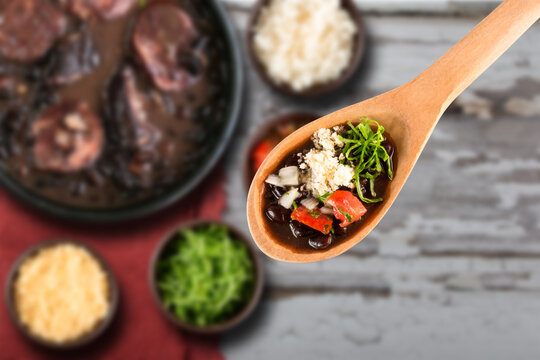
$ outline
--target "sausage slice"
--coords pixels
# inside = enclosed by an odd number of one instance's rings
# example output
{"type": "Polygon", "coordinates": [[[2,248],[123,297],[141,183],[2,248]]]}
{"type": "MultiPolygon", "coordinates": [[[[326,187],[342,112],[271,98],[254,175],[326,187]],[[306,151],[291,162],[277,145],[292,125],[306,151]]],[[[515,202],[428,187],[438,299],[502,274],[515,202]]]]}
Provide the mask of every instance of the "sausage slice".
{"type": "Polygon", "coordinates": [[[95,17],[105,20],[111,20],[122,16],[128,13],[133,8],[137,1],[138,0],[62,0],[66,7],[77,16],[84,20],[95,17]]]}
{"type": "Polygon", "coordinates": [[[34,140],[33,151],[34,161],[37,168],[44,170],[65,173],[79,171],[91,165],[99,157],[104,141],[104,134],[100,120],[85,102],[61,102],[44,110],[39,118],[32,124],[32,133],[34,140]]]}
{"type": "Polygon", "coordinates": [[[183,89],[192,82],[193,76],[186,67],[182,65],[180,60],[183,54],[190,52],[193,42],[198,38],[198,33],[190,16],[176,5],[169,3],[159,3],[148,7],[138,16],[133,35],[133,44],[137,53],[156,86],[163,91],[178,91],[183,89]]]}
{"type": "Polygon", "coordinates": [[[0,54],[7,59],[24,63],[31,62],[40,58],[46,54],[56,40],[64,33],[66,26],[66,20],[63,14],[47,0],[0,0],[0,54]]]}

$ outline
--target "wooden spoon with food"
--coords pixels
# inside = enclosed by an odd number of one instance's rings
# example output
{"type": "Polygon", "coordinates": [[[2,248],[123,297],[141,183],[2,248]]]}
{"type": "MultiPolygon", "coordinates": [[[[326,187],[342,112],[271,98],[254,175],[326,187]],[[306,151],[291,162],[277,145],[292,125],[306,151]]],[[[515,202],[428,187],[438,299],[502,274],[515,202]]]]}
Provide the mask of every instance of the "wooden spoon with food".
{"type": "Polygon", "coordinates": [[[423,73],[409,83],[391,91],[332,113],[301,128],[282,141],[269,155],[256,173],[249,192],[247,206],[247,216],[252,236],[261,250],[270,257],[282,261],[300,263],[318,261],[334,257],[346,251],[362,240],[379,222],[393,203],[412,170],[436,124],[451,102],[461,93],[500,56],[531,26],[540,18],[540,0],[506,0],[467,35],[423,73]],[[290,249],[272,235],[264,215],[263,200],[266,179],[274,172],[285,157],[308,140],[318,129],[329,128],[349,122],[357,123],[363,115],[375,120],[387,129],[395,143],[397,155],[397,166],[394,170],[394,178],[387,188],[384,201],[358,231],[347,238],[323,251],[300,253],[290,249]]]}

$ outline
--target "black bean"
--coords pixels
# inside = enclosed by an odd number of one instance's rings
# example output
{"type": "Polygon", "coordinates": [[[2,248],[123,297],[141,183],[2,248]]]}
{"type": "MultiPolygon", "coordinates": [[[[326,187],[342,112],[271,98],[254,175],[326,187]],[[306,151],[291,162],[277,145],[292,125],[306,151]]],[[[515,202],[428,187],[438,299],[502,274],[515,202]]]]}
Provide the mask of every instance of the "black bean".
{"type": "Polygon", "coordinates": [[[299,222],[295,221],[291,221],[289,225],[292,233],[296,238],[303,238],[313,236],[319,233],[315,230],[299,222]]]}
{"type": "Polygon", "coordinates": [[[87,185],[86,184],[84,181],[79,181],[71,184],[70,189],[70,191],[71,195],[76,196],[80,196],[85,194],[87,185]]]}
{"type": "Polygon", "coordinates": [[[298,166],[298,158],[297,154],[291,154],[293,155],[288,156],[284,163],[283,162],[283,167],[292,166],[298,166]]]}
{"type": "Polygon", "coordinates": [[[19,175],[23,178],[24,178],[29,175],[30,170],[27,165],[21,164],[19,166],[18,164],[18,169],[19,175]]]}
{"type": "Polygon", "coordinates": [[[104,163],[99,168],[100,171],[104,176],[109,177],[113,174],[113,168],[104,163]]]}
{"type": "Polygon", "coordinates": [[[334,222],[334,226],[333,227],[335,235],[345,235],[347,232],[347,227],[341,227],[338,223],[334,222]]]}
{"type": "Polygon", "coordinates": [[[267,184],[268,188],[273,196],[278,200],[286,193],[286,190],[283,188],[269,184],[267,184]]]}
{"type": "Polygon", "coordinates": [[[34,184],[34,187],[38,189],[44,189],[47,185],[46,181],[45,181],[42,179],[37,179],[34,184]]]}
{"type": "Polygon", "coordinates": [[[15,156],[20,154],[21,152],[21,148],[20,144],[17,143],[16,139],[12,138],[9,138],[8,140],[6,149],[9,151],[10,155],[11,155],[15,156]]]}
{"type": "Polygon", "coordinates": [[[382,144],[385,149],[390,157],[392,157],[394,150],[394,149],[390,143],[388,142],[383,142],[382,144]]]}
{"type": "Polygon", "coordinates": [[[104,178],[97,169],[93,169],[93,168],[86,172],[86,174],[88,179],[89,179],[90,183],[97,186],[101,186],[104,182],[105,181],[104,178]]]}
{"type": "Polygon", "coordinates": [[[12,77],[2,75],[1,77],[0,75],[0,99],[3,100],[8,100],[14,95],[16,86],[16,80],[12,77]]]}
{"type": "Polygon", "coordinates": [[[22,126],[22,122],[18,113],[16,109],[9,109],[4,113],[3,118],[4,126],[5,126],[7,130],[14,132],[19,131],[22,126]]]}
{"type": "MultiPolygon", "coordinates": [[[[192,53],[182,53],[177,57],[177,62],[180,66],[185,68],[191,75],[199,75],[203,70],[203,65],[200,58],[196,54],[192,53]]],[[[188,101],[193,102],[197,99],[192,92],[188,96],[188,101]]]]}
{"type": "Polygon", "coordinates": [[[8,149],[7,151],[3,144],[0,147],[0,159],[5,160],[9,157],[8,149]]]}
{"type": "Polygon", "coordinates": [[[308,242],[311,247],[317,250],[322,250],[327,248],[331,245],[333,238],[332,240],[332,235],[328,234],[330,235],[321,236],[313,238],[310,238],[308,242]]]}
{"type": "Polygon", "coordinates": [[[271,205],[266,209],[265,214],[270,221],[284,224],[288,222],[290,219],[291,214],[290,210],[286,209],[281,206],[277,205],[271,205]]]}

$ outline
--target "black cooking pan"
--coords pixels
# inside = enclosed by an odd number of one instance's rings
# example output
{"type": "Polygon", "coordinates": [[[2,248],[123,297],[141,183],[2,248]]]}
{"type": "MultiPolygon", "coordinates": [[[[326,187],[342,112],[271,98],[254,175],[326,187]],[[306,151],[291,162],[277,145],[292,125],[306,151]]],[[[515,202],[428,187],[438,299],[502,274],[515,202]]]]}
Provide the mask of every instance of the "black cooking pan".
{"type": "Polygon", "coordinates": [[[194,160],[197,164],[174,184],[144,200],[121,207],[93,209],[75,207],[61,204],[45,198],[23,186],[7,172],[0,170],[0,184],[10,193],[20,200],[44,213],[70,220],[97,223],[104,223],[129,220],[154,213],[181,199],[197,186],[209,173],[223,154],[230,141],[238,119],[241,105],[243,86],[243,67],[240,49],[234,28],[220,0],[205,0],[204,5],[207,9],[212,21],[213,26],[217,27],[218,36],[222,37],[221,42],[224,46],[225,57],[223,63],[229,76],[225,93],[227,105],[226,110],[220,113],[219,118],[213,119],[211,126],[205,128],[206,136],[206,145],[203,154],[194,160]]]}

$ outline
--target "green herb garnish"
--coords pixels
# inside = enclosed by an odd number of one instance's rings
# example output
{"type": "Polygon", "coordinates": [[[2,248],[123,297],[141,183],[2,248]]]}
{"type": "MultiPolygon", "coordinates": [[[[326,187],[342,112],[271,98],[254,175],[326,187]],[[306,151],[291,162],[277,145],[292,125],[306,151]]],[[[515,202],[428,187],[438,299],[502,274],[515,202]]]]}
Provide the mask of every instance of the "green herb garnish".
{"type": "Polygon", "coordinates": [[[339,135],[339,139],[345,144],[342,151],[345,157],[342,161],[343,164],[349,164],[355,168],[354,180],[357,190],[359,198],[366,203],[374,203],[383,201],[382,197],[376,198],[375,185],[375,179],[385,172],[391,180],[393,175],[391,159],[385,148],[381,144],[387,139],[383,136],[385,129],[378,122],[362,117],[361,123],[355,126],[348,121],[349,130],[339,135]],[[368,179],[370,184],[370,194],[375,198],[367,198],[363,195],[360,183],[361,178],[368,179]],[[372,129],[372,124],[376,126],[376,130],[372,129]]]}
{"type": "Polygon", "coordinates": [[[184,322],[201,327],[217,324],[228,320],[242,309],[250,298],[254,290],[255,276],[254,266],[247,248],[243,243],[233,238],[226,227],[219,225],[208,225],[192,230],[183,230],[170,243],[165,250],[157,265],[157,284],[160,297],[166,307],[177,317],[184,322]]]}
{"type": "Polygon", "coordinates": [[[310,215],[311,216],[315,218],[317,218],[322,214],[319,212],[314,212],[313,210],[307,209],[307,210],[310,215]]]}
{"type": "Polygon", "coordinates": [[[338,211],[345,217],[348,222],[351,222],[352,220],[352,216],[341,208],[342,207],[338,207],[338,211]]]}
{"type": "Polygon", "coordinates": [[[324,195],[318,196],[319,201],[323,203],[324,204],[329,196],[331,195],[333,195],[329,192],[325,193],[324,195]]]}
{"type": "Polygon", "coordinates": [[[298,207],[298,205],[297,204],[294,200],[292,204],[294,209],[296,210],[298,207]]]}

